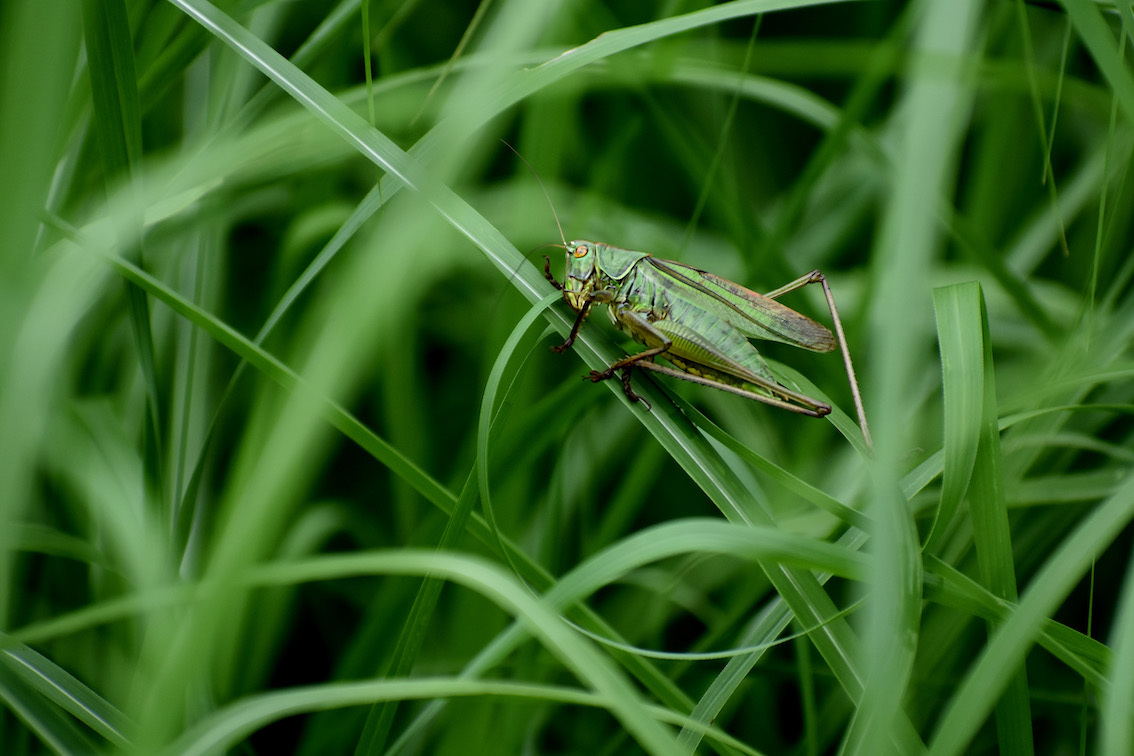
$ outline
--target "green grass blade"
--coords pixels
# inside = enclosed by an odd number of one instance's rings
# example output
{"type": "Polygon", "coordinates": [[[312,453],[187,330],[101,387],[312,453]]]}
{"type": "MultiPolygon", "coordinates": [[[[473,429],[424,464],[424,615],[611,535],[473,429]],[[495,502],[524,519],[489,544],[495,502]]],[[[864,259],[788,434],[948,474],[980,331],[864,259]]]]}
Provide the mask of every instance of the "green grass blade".
{"type": "Polygon", "coordinates": [[[1134,673],[1134,622],[1134,569],[1128,568],[1124,577],[1124,589],[1117,610],[1117,618],[1111,636],[1111,644],[1114,649],[1113,661],[1109,668],[1109,687],[1102,687],[1102,703],[1099,726],[1101,747],[1099,752],[1106,754],[1120,754],[1130,752],[1134,747],[1134,673]]]}
{"type": "Polygon", "coordinates": [[[122,713],[108,703],[80,681],[42,655],[23,645],[9,646],[3,650],[4,675],[11,686],[17,679],[63,711],[72,715],[109,743],[119,748],[128,746],[131,726],[122,713]]]}
{"type": "Polygon", "coordinates": [[[1115,93],[1119,106],[1125,114],[1128,120],[1134,120],[1134,77],[1123,63],[1119,53],[1116,41],[1109,30],[1096,4],[1083,0],[1063,0],[1063,5],[1076,30],[1115,93]]]}
{"type": "Polygon", "coordinates": [[[926,548],[933,551],[939,544],[945,531],[950,528],[968,487],[977,455],[982,419],[985,377],[982,321],[980,316],[983,311],[980,287],[976,284],[960,284],[934,290],[934,302],[944,378],[943,382],[945,410],[944,464],[941,501],[926,548]]]}
{"type": "MultiPolygon", "coordinates": [[[[121,0],[84,0],[82,6],[94,116],[94,125],[108,187],[131,186],[131,180],[138,170],[142,154],[141,112],[134,62],[132,38],[125,3],[121,0]]],[[[143,293],[133,286],[128,286],[126,291],[135,343],[149,395],[146,447],[148,476],[161,491],[163,423],[149,307],[143,293]]],[[[140,250],[130,246],[124,252],[137,263],[143,260],[140,250]]],[[[140,224],[140,217],[122,219],[132,227],[140,224]]]]}
{"type": "Polygon", "coordinates": [[[77,728],[67,714],[41,696],[29,685],[18,678],[7,668],[0,668],[0,699],[40,741],[58,753],[92,755],[99,752],[98,744],[77,728]]]}
{"type": "MultiPolygon", "coordinates": [[[[311,387],[298,375],[276,358],[217,318],[201,309],[130,263],[112,255],[107,255],[106,259],[124,278],[137,285],[207,332],[216,340],[283,387],[290,390],[309,391],[311,387]]],[[[376,435],[343,408],[327,397],[311,397],[322,405],[322,410],[332,425],[405,480],[429,500],[439,505],[451,506],[456,497],[388,443],[376,435]]]]}
{"type": "Polygon", "coordinates": [[[1134,517],[1134,480],[1130,480],[1084,519],[1043,564],[1022,596],[1018,610],[998,627],[951,698],[943,716],[936,726],[930,745],[930,753],[939,756],[963,753],[1005,689],[1016,677],[1026,654],[1043,626],[1043,620],[1050,615],[1075,584],[1088,570],[1095,555],[1105,548],[1134,517]]]}
{"type": "MultiPolygon", "coordinates": [[[[981,402],[979,440],[972,472],[971,495],[975,551],[983,581],[995,596],[1014,601],[1018,598],[1012,544],[1005,499],[996,386],[987,315],[983,296],[978,284],[965,286],[972,292],[963,298],[971,311],[966,317],[978,327],[976,346],[981,348],[981,402]]],[[[1013,677],[996,711],[998,736],[1003,753],[1034,754],[1028,686],[1026,672],[1022,667],[1013,677]]]]}

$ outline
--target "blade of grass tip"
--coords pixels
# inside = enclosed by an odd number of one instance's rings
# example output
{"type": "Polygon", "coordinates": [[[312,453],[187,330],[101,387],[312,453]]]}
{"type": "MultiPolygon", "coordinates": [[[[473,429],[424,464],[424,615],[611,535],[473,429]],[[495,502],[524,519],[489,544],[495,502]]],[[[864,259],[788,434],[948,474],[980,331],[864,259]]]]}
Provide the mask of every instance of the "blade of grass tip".
{"type": "MultiPolygon", "coordinates": [[[[1099,272],[1107,228],[1107,204],[1110,181],[1103,180],[1100,185],[1094,251],[1089,282],[1088,294],[1083,300],[1081,317],[1086,318],[1089,324],[1095,312],[1099,272]]],[[[1107,132],[1107,138],[1104,153],[1104,177],[1109,175],[1116,135],[1116,125],[1118,113],[1118,96],[1112,96],[1111,110],[1107,132]]],[[[1123,28],[1119,42],[1119,60],[1124,61],[1126,45],[1129,29],[1124,18],[1123,28]]],[[[1090,333],[1092,329],[1088,326],[1085,332],[1090,333]]],[[[1120,195],[1122,187],[1119,185],[1120,195]]],[[[1127,7],[1127,16],[1130,12],[1127,7]]]]}
{"type": "MultiPolygon", "coordinates": [[[[1057,128],[1059,111],[1062,101],[1063,87],[1066,76],[1067,64],[1073,38],[1071,32],[1072,28],[1069,19],[1065,25],[1060,62],[1057,76],[1055,93],[1052,99],[1051,126],[1045,151],[1045,171],[1051,172],[1051,154],[1054,148],[1054,139],[1057,128]]],[[[1046,173],[1044,179],[1048,179],[1046,173]]]]}
{"type": "Polygon", "coordinates": [[[722,163],[727,146],[727,137],[735,118],[758,33],[763,17],[756,16],[737,78],[737,84],[732,94],[718,133],[717,146],[705,171],[700,192],[693,210],[688,219],[683,237],[678,249],[683,251],[688,248],[698,223],[711,194],[714,178],[722,163]]]}
{"type": "Polygon", "coordinates": [[[368,121],[371,126],[376,125],[376,118],[373,94],[373,79],[371,59],[369,3],[364,1],[361,5],[361,20],[362,38],[364,41],[363,50],[364,73],[368,114],[368,121]]]}
{"type": "Polygon", "coordinates": [[[967,283],[934,289],[933,295],[943,373],[944,417],[944,464],[941,496],[932,528],[923,549],[932,552],[936,550],[951,525],[969,485],[976,459],[981,427],[984,373],[980,315],[980,289],[978,284],[967,283]]]}
{"type": "MultiPolygon", "coordinates": [[[[1004,494],[995,376],[985,301],[979,283],[969,283],[960,285],[970,292],[960,298],[976,306],[967,316],[959,313],[977,327],[977,347],[981,352],[979,381],[983,384],[979,418],[979,433],[970,491],[974,544],[978,566],[986,585],[994,595],[1012,602],[1018,599],[1010,531],[1004,494]]],[[[996,712],[997,731],[1001,753],[1032,754],[1034,750],[1028,685],[1025,667],[1020,666],[997,705],[996,712]]]]}

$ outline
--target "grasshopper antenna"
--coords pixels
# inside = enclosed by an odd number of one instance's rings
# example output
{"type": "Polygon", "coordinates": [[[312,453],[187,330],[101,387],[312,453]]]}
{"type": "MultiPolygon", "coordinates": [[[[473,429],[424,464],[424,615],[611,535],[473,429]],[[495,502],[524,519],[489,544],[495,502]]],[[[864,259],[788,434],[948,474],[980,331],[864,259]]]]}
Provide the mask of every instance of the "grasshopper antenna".
{"type": "Polygon", "coordinates": [[[529,162],[511,145],[506,141],[502,139],[500,141],[507,147],[526,165],[538,182],[548,202],[559,231],[564,248],[566,248],[566,241],[560,221],[549,194],[544,183],[538,174],[529,162]]]}

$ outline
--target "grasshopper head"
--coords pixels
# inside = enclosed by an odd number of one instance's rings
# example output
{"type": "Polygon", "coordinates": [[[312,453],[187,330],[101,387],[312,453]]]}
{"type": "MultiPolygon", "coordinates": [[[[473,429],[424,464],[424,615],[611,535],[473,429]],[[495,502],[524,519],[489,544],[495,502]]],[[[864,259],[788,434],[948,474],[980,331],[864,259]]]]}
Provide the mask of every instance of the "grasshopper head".
{"type": "Polygon", "coordinates": [[[593,292],[597,279],[596,254],[594,242],[575,240],[566,245],[566,261],[563,291],[564,298],[575,311],[580,311],[593,292]]]}

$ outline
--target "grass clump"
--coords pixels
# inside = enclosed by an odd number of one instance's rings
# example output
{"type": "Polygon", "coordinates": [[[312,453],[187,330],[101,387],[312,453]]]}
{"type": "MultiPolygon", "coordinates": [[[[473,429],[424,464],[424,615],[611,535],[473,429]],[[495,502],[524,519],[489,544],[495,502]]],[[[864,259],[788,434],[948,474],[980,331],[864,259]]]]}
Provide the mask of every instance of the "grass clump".
{"type": "MultiPolygon", "coordinates": [[[[1130,752],[1134,620],[1130,568],[1133,296],[1130,164],[1134,82],[1124,51],[1134,22],[1127,7],[1077,0],[1041,7],[1011,0],[926,3],[744,0],[722,3],[368,3],[138,4],[92,0],[70,15],[24,0],[0,8],[0,160],[6,240],[0,260],[0,614],[0,739],[6,751],[186,753],[967,753],[1130,752]],[[562,278],[557,218],[567,239],[595,239],[695,265],[764,292],[820,268],[833,284],[876,444],[862,443],[840,359],[761,343],[780,380],[834,405],[829,420],[807,419],[666,377],[634,375],[651,409],[628,402],[616,380],[596,386],[579,378],[637,348],[593,316],[570,353],[551,355],[575,317],[544,277],[540,254],[562,278]]],[[[807,288],[784,303],[826,323],[822,294],[807,288]]]]}

